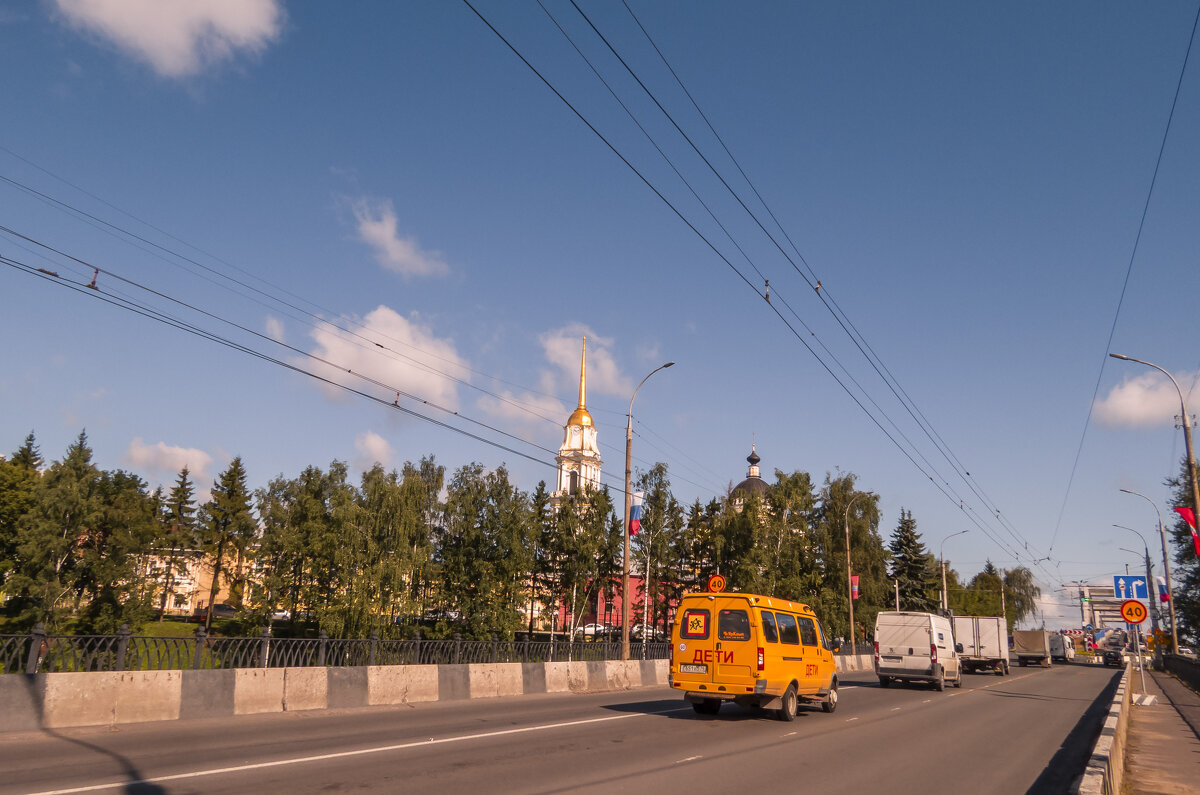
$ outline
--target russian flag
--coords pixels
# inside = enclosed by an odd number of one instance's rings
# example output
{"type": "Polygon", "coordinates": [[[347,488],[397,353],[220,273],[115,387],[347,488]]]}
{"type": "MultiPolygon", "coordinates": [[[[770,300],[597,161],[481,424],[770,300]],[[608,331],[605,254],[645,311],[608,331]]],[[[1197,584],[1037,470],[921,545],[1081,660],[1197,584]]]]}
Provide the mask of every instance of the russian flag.
{"type": "Polygon", "coordinates": [[[644,492],[632,492],[631,498],[630,521],[630,535],[636,535],[639,533],[642,514],[642,505],[644,492]]]}
{"type": "Polygon", "coordinates": [[[1169,602],[1169,594],[1165,580],[1162,576],[1156,576],[1160,602],[1169,602]]]}

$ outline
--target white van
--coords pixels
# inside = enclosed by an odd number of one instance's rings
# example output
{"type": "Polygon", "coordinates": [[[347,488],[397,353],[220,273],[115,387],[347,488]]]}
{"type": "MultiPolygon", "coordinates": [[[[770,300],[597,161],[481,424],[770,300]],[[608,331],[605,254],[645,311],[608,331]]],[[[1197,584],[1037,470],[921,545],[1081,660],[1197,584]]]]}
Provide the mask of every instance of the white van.
{"type": "Polygon", "coordinates": [[[881,687],[886,687],[893,681],[910,681],[931,682],[936,690],[941,691],[948,682],[959,688],[962,684],[962,670],[959,656],[963,647],[955,643],[952,625],[948,618],[928,613],[888,611],[877,614],[874,639],[874,666],[881,687]]]}

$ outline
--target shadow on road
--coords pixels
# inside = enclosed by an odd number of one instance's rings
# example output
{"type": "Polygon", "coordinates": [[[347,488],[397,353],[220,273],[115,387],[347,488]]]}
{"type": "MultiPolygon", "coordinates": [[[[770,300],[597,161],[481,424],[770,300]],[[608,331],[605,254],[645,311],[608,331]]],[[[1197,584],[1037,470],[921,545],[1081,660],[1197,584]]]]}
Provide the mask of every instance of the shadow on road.
{"type": "MultiPolygon", "coordinates": [[[[1120,680],[1121,671],[1114,673],[1110,682],[1091,703],[1075,726],[1066,737],[1058,750],[1025,795],[1046,795],[1067,792],[1072,784],[1083,772],[1109,709],[1120,680]]],[[[1018,694],[1006,694],[1012,697],[1028,697],[1018,694]]],[[[1047,697],[1037,697],[1055,700],[1047,697]]]]}
{"type": "Polygon", "coordinates": [[[107,756],[118,763],[128,781],[123,787],[122,791],[131,795],[164,795],[168,791],[155,784],[144,781],[142,773],[127,757],[93,743],[63,735],[51,729],[42,729],[43,733],[56,739],[76,745],[102,755],[107,756]]]}

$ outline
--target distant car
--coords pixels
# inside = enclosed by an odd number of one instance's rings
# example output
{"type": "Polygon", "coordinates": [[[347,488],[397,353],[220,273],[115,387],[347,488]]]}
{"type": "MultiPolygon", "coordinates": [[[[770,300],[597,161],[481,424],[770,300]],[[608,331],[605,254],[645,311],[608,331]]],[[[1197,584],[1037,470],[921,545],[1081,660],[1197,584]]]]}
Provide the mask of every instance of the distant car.
{"type": "Polygon", "coordinates": [[[1196,653],[1193,649],[1184,646],[1180,646],[1178,652],[1180,656],[1188,657],[1194,659],[1197,657],[1196,653]]]}
{"type": "Polygon", "coordinates": [[[1103,658],[1105,666],[1114,666],[1119,667],[1124,664],[1124,657],[1122,651],[1119,649],[1114,649],[1110,648],[1105,650],[1103,654],[1103,658]]]}
{"type": "Polygon", "coordinates": [[[271,620],[276,621],[285,621],[291,619],[291,613],[287,610],[276,610],[271,615],[271,620]]]}
{"type": "Polygon", "coordinates": [[[630,637],[635,640],[641,642],[645,637],[649,637],[650,642],[661,642],[666,639],[664,633],[656,628],[652,628],[646,625],[634,625],[630,631],[630,637]]]}
{"type": "Polygon", "coordinates": [[[219,603],[210,607],[199,607],[194,610],[191,620],[198,623],[204,623],[211,611],[212,619],[227,619],[236,617],[238,610],[231,605],[224,603],[219,603]]]}
{"type": "Polygon", "coordinates": [[[577,628],[574,634],[577,636],[590,637],[594,637],[602,635],[606,632],[606,627],[601,624],[592,623],[577,628]]]}

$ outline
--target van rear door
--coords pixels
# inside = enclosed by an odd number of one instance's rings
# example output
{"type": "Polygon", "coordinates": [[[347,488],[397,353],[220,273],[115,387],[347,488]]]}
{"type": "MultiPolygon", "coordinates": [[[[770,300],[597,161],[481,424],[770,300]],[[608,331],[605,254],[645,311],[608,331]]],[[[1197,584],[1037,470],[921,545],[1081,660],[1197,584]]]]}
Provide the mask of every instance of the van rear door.
{"type": "Polygon", "coordinates": [[[898,669],[919,673],[927,671],[930,666],[930,653],[931,639],[930,618],[927,614],[915,613],[911,614],[891,612],[879,614],[876,641],[879,645],[879,651],[881,666],[890,670],[898,669]]]}
{"type": "Polygon", "coordinates": [[[757,669],[757,653],[758,647],[757,634],[752,624],[752,613],[749,601],[743,597],[718,597],[713,601],[716,622],[715,645],[713,651],[714,669],[714,682],[729,687],[731,692],[744,692],[753,690],[755,683],[754,673],[757,669]]]}

